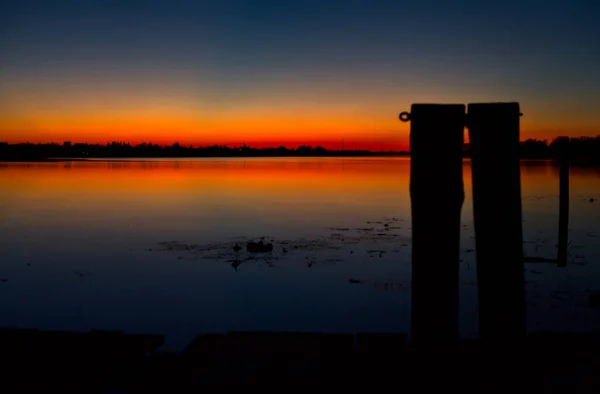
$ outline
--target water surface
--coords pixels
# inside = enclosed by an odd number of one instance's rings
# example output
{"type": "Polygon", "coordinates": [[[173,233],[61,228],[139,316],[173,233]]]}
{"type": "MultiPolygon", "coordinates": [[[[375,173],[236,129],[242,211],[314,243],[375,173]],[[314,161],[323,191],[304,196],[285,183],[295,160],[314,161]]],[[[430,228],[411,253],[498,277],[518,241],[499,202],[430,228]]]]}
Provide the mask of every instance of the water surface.
{"type": "MultiPolygon", "coordinates": [[[[50,163],[0,163],[0,326],[69,330],[107,329],[166,334],[168,348],[180,349],[197,333],[236,330],[272,330],[409,332],[410,322],[410,201],[408,188],[410,163],[408,158],[268,158],[264,159],[217,159],[126,161],[81,161],[50,163]],[[236,253],[232,246],[261,238],[274,244],[273,252],[253,259],[244,249],[236,253]]],[[[574,167],[571,171],[570,257],[567,269],[550,264],[525,264],[530,330],[591,330],[600,328],[600,313],[588,306],[589,292],[600,290],[600,202],[590,202],[589,198],[600,198],[600,170],[574,167]]],[[[522,162],[522,180],[525,251],[529,256],[555,257],[558,219],[558,169],[549,162],[522,162]]],[[[461,334],[466,337],[477,335],[477,310],[474,241],[472,217],[470,163],[464,162],[466,198],[463,208],[460,279],[461,283],[461,334]]],[[[435,228],[431,245],[435,248],[435,228]]]]}

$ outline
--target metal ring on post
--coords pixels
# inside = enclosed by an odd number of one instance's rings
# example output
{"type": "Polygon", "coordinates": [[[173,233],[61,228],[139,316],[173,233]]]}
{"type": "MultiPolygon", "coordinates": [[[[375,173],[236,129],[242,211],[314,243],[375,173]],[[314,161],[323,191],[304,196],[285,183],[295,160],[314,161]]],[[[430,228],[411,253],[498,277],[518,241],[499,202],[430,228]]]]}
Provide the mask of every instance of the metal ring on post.
{"type": "Polygon", "coordinates": [[[409,122],[411,119],[411,114],[409,112],[403,111],[405,112],[400,113],[399,117],[400,121],[405,122],[409,122]]]}

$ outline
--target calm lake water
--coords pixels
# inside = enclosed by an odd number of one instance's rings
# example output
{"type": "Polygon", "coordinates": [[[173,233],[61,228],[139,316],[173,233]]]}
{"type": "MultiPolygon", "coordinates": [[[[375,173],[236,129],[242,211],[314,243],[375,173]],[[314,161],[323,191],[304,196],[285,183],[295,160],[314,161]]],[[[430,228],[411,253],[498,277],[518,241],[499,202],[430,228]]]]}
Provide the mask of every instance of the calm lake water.
{"type": "MultiPolygon", "coordinates": [[[[139,333],[165,333],[167,348],[179,350],[197,333],[243,330],[271,330],[408,332],[410,327],[410,231],[409,158],[271,158],[267,159],[220,159],[38,163],[0,163],[0,326],[68,330],[108,329],[139,333]],[[246,242],[262,238],[274,244],[274,252],[252,258],[245,250],[246,242]],[[232,249],[237,243],[244,248],[237,253],[232,249]]],[[[534,330],[600,330],[600,311],[588,306],[589,292],[600,290],[600,201],[590,202],[590,198],[600,199],[600,170],[574,167],[571,171],[570,256],[566,269],[552,264],[526,264],[529,329],[534,330]]],[[[522,163],[522,180],[525,251],[528,256],[555,257],[558,219],[558,169],[546,161],[522,163]]],[[[463,208],[461,258],[461,332],[464,337],[477,336],[477,295],[472,215],[470,163],[464,162],[466,198],[463,208]]]]}

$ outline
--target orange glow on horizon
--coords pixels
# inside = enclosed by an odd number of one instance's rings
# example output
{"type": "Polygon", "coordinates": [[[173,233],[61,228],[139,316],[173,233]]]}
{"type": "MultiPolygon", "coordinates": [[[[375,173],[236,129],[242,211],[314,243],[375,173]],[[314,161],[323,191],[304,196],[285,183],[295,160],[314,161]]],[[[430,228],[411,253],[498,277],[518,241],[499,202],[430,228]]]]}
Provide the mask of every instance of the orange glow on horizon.
{"type": "MultiPolygon", "coordinates": [[[[341,150],[343,141],[344,150],[394,151],[409,151],[409,129],[400,126],[396,136],[384,136],[374,135],[370,137],[368,133],[340,137],[336,139],[332,138],[325,134],[320,138],[314,135],[309,135],[305,137],[295,134],[283,136],[264,134],[244,136],[241,132],[236,135],[224,134],[224,138],[220,138],[216,135],[209,135],[202,137],[195,137],[190,133],[181,133],[181,138],[177,137],[179,133],[149,133],[144,136],[135,134],[128,137],[127,133],[106,133],[101,137],[93,133],[58,133],[54,134],[40,133],[27,133],[28,137],[24,138],[19,138],[17,133],[13,136],[7,133],[0,133],[0,142],[17,143],[53,143],[62,144],[65,140],[74,143],[107,144],[115,141],[137,145],[143,143],[151,143],[163,146],[170,146],[177,142],[183,146],[201,147],[217,145],[231,147],[240,147],[244,145],[253,148],[277,148],[281,146],[291,149],[301,146],[323,147],[329,150],[341,150]]],[[[590,136],[595,137],[600,135],[595,129],[586,127],[567,131],[563,129],[521,130],[521,140],[531,139],[551,141],[560,136],[566,135],[572,137],[590,136]]],[[[468,131],[464,131],[465,144],[469,142],[468,131]]]]}
{"type": "Polygon", "coordinates": [[[209,146],[214,145],[239,146],[244,145],[259,148],[284,146],[288,148],[294,148],[302,145],[321,146],[331,150],[341,149],[343,139],[345,149],[366,150],[407,150],[408,129],[393,118],[377,122],[361,117],[348,118],[341,120],[333,116],[321,117],[313,115],[296,119],[286,116],[263,118],[259,116],[227,119],[215,118],[198,119],[169,117],[153,117],[112,119],[98,118],[65,118],[57,116],[52,119],[25,118],[0,120],[0,141],[12,143],[28,142],[39,143],[57,143],[61,144],[65,141],[105,144],[114,141],[126,142],[135,145],[143,142],[164,145],[171,145],[177,142],[184,146],[209,146]]]}
{"type": "MultiPolygon", "coordinates": [[[[126,142],[135,145],[145,142],[168,146],[177,142],[184,146],[200,146],[223,145],[231,147],[246,145],[254,148],[279,147],[295,148],[301,145],[321,146],[330,150],[341,149],[342,139],[346,150],[397,151],[409,151],[409,124],[400,122],[394,110],[407,107],[400,104],[382,108],[368,102],[361,107],[340,97],[332,106],[312,104],[310,100],[294,102],[284,97],[272,103],[260,102],[221,108],[215,104],[194,110],[188,101],[165,102],[148,100],[135,107],[127,106],[128,101],[113,103],[107,98],[108,104],[103,108],[98,100],[89,102],[82,98],[82,105],[60,103],[52,104],[52,94],[37,102],[27,103],[25,98],[9,102],[0,115],[0,142],[62,143],[67,141],[96,144],[105,144],[114,141],[126,142]]],[[[551,140],[563,134],[574,137],[599,135],[600,129],[593,121],[563,125],[550,117],[541,116],[540,109],[532,108],[531,114],[526,112],[521,121],[521,139],[551,140]]],[[[465,141],[468,142],[468,134],[465,129],[465,141]]]]}

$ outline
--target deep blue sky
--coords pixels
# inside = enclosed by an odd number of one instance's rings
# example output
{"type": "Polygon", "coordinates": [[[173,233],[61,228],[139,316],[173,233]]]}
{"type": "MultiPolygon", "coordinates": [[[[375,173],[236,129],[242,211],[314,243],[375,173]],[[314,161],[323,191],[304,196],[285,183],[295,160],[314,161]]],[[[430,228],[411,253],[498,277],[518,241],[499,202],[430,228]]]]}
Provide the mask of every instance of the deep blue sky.
{"type": "MultiPolygon", "coordinates": [[[[133,109],[147,108],[149,97],[170,97],[173,105],[207,119],[247,113],[293,112],[295,107],[307,116],[307,126],[324,114],[323,106],[330,106],[332,116],[346,117],[354,113],[361,128],[354,131],[357,136],[372,132],[392,137],[394,123],[385,123],[412,102],[427,101],[466,102],[515,100],[523,104],[525,134],[551,137],[569,127],[583,134],[600,126],[600,115],[596,115],[600,92],[600,2],[592,1],[357,1],[257,1],[223,0],[216,1],[96,0],[56,1],[0,0],[0,114],[11,119],[8,125],[0,125],[0,133],[24,133],[34,128],[38,137],[55,130],[57,119],[50,119],[48,113],[94,112],[96,120],[103,112],[82,107],[81,98],[95,93],[102,101],[90,101],[88,106],[120,100],[133,109]],[[572,114],[569,122],[560,119],[561,108],[572,114]],[[138,105],[135,100],[141,95],[146,101],[138,105]],[[44,122],[55,122],[47,129],[44,122]]],[[[107,108],[107,117],[118,123],[111,109],[107,108]]],[[[282,130],[286,131],[286,117],[282,115],[282,130]]]]}

